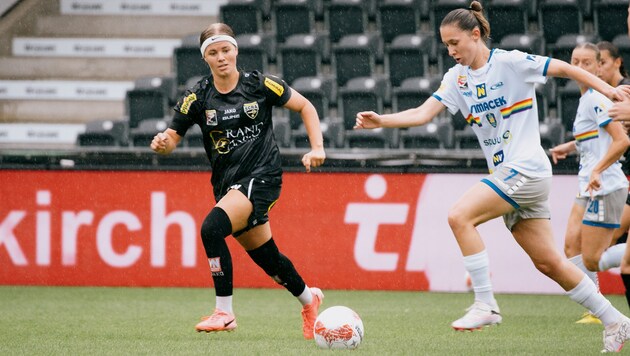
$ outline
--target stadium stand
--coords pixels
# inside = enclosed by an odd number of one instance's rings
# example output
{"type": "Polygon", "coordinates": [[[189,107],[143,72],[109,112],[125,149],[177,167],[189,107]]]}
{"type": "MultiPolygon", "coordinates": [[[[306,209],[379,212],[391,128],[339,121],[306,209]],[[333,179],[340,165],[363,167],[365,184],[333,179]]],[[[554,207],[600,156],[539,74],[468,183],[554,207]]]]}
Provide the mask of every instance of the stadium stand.
{"type": "Polygon", "coordinates": [[[402,111],[419,106],[421,104],[432,95],[434,91],[438,89],[441,79],[440,77],[411,77],[402,81],[400,86],[392,88],[392,111],[397,112],[402,111]]]}
{"type": "Polygon", "coordinates": [[[617,36],[613,39],[612,43],[618,48],[621,55],[622,56],[624,65],[628,64],[630,67],[630,38],[625,33],[617,36]]]}
{"type": "MultiPolygon", "coordinates": [[[[566,62],[571,64],[571,55],[574,48],[579,44],[587,42],[595,44],[600,40],[595,34],[566,34],[559,37],[556,43],[547,46],[548,55],[552,57],[566,62]]],[[[564,78],[554,78],[555,82],[560,86],[565,86],[569,79],[564,78]]]]}
{"type": "Polygon", "coordinates": [[[386,66],[386,70],[389,74],[391,86],[399,86],[405,78],[414,77],[422,77],[429,72],[429,63],[430,55],[433,45],[433,40],[430,35],[408,34],[404,34],[396,37],[386,50],[385,62],[386,66]]]}
{"type": "Polygon", "coordinates": [[[274,39],[267,35],[267,43],[263,42],[263,36],[260,34],[245,34],[236,37],[236,40],[239,46],[237,61],[237,67],[240,69],[249,71],[254,70],[258,70],[264,72],[268,72],[268,64],[270,61],[267,48],[273,46],[270,42],[276,43],[274,39]]]}
{"type": "Polygon", "coordinates": [[[407,34],[413,34],[417,33],[420,26],[420,9],[417,2],[410,0],[384,0],[380,2],[377,12],[377,27],[381,34],[382,39],[386,44],[392,42],[396,36],[407,34]]]}
{"type": "Polygon", "coordinates": [[[487,16],[491,29],[491,35],[493,42],[500,43],[506,35],[515,34],[526,34],[529,30],[529,25],[528,0],[493,0],[487,4],[487,16]]]}
{"type": "Polygon", "coordinates": [[[367,31],[368,27],[368,2],[357,0],[331,0],[325,11],[325,28],[329,33],[331,43],[338,43],[344,36],[361,34],[367,31]]]}
{"type": "Polygon", "coordinates": [[[445,120],[434,119],[434,121],[422,126],[417,126],[405,129],[400,131],[400,144],[401,148],[410,149],[438,149],[453,148],[454,142],[454,130],[450,122],[445,120]]]}
{"type": "Polygon", "coordinates": [[[156,118],[154,119],[147,119],[140,122],[138,126],[134,128],[130,128],[129,141],[132,146],[142,148],[148,148],[153,138],[157,132],[161,132],[165,130],[168,126],[168,121],[162,118],[156,118]]]}
{"type": "Polygon", "coordinates": [[[555,119],[551,119],[540,123],[539,129],[541,138],[541,144],[543,148],[548,149],[554,147],[559,144],[565,142],[565,132],[564,128],[562,124],[559,120],[555,119]]]}
{"type": "Polygon", "coordinates": [[[173,52],[173,70],[175,74],[176,84],[180,90],[189,78],[201,75],[205,75],[209,73],[209,67],[203,60],[199,48],[199,34],[192,34],[184,37],[182,40],[181,46],[175,48],[173,52]]]}
{"type": "Polygon", "coordinates": [[[470,1],[466,0],[432,0],[432,8],[430,12],[430,19],[431,27],[436,37],[439,39],[439,29],[442,19],[451,11],[458,8],[468,8],[470,1]]]}
{"type": "Polygon", "coordinates": [[[510,34],[503,37],[499,45],[500,48],[507,50],[518,50],[529,53],[534,54],[544,53],[544,45],[542,37],[540,35],[531,33],[532,34],[510,34]]]}
{"type": "Polygon", "coordinates": [[[566,85],[558,90],[557,102],[559,115],[564,128],[567,135],[572,134],[573,124],[577,111],[579,100],[581,96],[579,88],[575,81],[569,81],[566,85]]]}
{"type": "Polygon", "coordinates": [[[315,22],[315,15],[310,4],[305,0],[279,0],[273,3],[272,15],[273,31],[275,32],[278,43],[283,43],[289,36],[297,34],[308,34],[313,31],[315,22]]]}
{"type": "Polygon", "coordinates": [[[149,88],[133,88],[127,92],[126,98],[129,126],[132,129],[138,127],[141,122],[148,119],[162,118],[166,115],[168,106],[168,98],[159,89],[149,88]]]}

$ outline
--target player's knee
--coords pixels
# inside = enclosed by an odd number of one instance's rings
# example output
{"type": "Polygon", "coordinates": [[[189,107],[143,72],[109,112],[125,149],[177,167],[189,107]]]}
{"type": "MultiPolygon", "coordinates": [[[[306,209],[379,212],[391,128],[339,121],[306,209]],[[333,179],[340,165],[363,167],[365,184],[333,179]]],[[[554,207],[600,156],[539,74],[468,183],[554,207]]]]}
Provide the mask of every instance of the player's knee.
{"type": "Polygon", "coordinates": [[[223,242],[222,240],[231,234],[232,230],[230,219],[223,209],[216,207],[211,210],[202,223],[200,232],[203,244],[208,256],[217,242],[223,242]]]}
{"type": "Polygon", "coordinates": [[[598,256],[586,256],[582,255],[584,265],[587,270],[595,272],[599,270],[599,260],[601,256],[597,257],[598,256]]]}
{"type": "Polygon", "coordinates": [[[460,228],[466,224],[466,221],[464,217],[463,211],[457,205],[450,208],[448,214],[448,223],[452,230],[456,230],[460,228]]]}

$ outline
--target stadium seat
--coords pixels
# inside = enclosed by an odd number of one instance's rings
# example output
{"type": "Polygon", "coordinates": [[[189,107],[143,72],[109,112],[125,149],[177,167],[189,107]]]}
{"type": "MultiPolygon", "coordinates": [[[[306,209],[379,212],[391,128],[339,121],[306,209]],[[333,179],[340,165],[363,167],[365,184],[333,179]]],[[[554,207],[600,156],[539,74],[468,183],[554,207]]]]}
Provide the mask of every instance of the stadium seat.
{"type": "MultiPolygon", "coordinates": [[[[599,40],[597,36],[593,34],[567,34],[559,37],[555,44],[549,45],[547,49],[549,56],[566,62],[571,64],[571,56],[574,48],[579,44],[588,42],[596,44],[599,40]]],[[[558,85],[563,86],[569,81],[569,79],[563,78],[555,78],[558,85]]]]}
{"type": "Polygon", "coordinates": [[[355,34],[363,34],[368,28],[368,14],[366,2],[359,0],[331,0],[325,11],[325,28],[329,33],[331,43],[337,43],[345,36],[355,34]]]}
{"type": "Polygon", "coordinates": [[[301,77],[316,76],[321,72],[322,55],[321,54],[324,46],[325,36],[312,34],[299,34],[290,36],[285,43],[279,45],[280,51],[279,62],[280,72],[284,80],[290,84],[296,79],[301,77]]]}
{"type": "MultiPolygon", "coordinates": [[[[312,103],[315,107],[321,120],[329,117],[330,98],[334,96],[336,97],[336,91],[334,78],[321,76],[315,76],[311,77],[302,77],[295,80],[291,85],[291,87],[300,93],[312,103]]],[[[300,114],[295,112],[289,112],[289,119],[291,130],[297,130],[303,124],[300,114]]]]}
{"type": "Polygon", "coordinates": [[[392,88],[392,112],[398,112],[419,106],[437,90],[441,81],[440,77],[429,78],[423,77],[416,77],[403,80],[400,86],[392,88]]]}
{"type": "Polygon", "coordinates": [[[263,8],[260,7],[259,1],[253,0],[231,0],[220,6],[219,11],[220,21],[230,26],[236,35],[251,33],[261,33],[263,30],[263,8]]]}
{"type": "Polygon", "coordinates": [[[128,121],[117,119],[113,120],[105,119],[93,121],[86,123],[85,131],[77,136],[77,144],[80,146],[127,146],[129,132],[128,121]]]}
{"type": "Polygon", "coordinates": [[[544,39],[547,45],[554,44],[562,35],[569,34],[583,33],[583,17],[578,0],[542,0],[539,20],[539,26],[542,30],[544,39]]]}
{"type": "Polygon", "coordinates": [[[602,40],[611,41],[619,34],[628,34],[628,27],[627,23],[628,11],[628,0],[600,0],[596,2],[594,13],[594,24],[596,32],[602,40]]]}
{"type": "Polygon", "coordinates": [[[169,106],[173,106],[177,99],[177,87],[175,83],[175,77],[172,73],[168,75],[158,76],[145,76],[134,79],[134,88],[141,89],[155,89],[161,91],[167,99],[169,106]]]}
{"type": "Polygon", "coordinates": [[[420,21],[419,8],[416,1],[410,0],[383,0],[380,4],[377,14],[377,27],[381,34],[382,39],[386,44],[392,42],[396,36],[407,34],[413,34],[417,33],[420,26],[420,21]]]}
{"type": "Polygon", "coordinates": [[[533,54],[537,54],[539,55],[545,53],[543,41],[541,36],[531,33],[533,34],[511,34],[504,36],[499,45],[499,47],[505,50],[517,50],[528,53],[533,54]]]}
{"type": "Polygon", "coordinates": [[[425,125],[411,127],[400,131],[400,144],[401,148],[412,149],[436,149],[453,148],[454,142],[454,130],[450,122],[445,120],[435,119],[435,122],[431,122],[425,125]]]}
{"type": "Polygon", "coordinates": [[[455,139],[455,148],[460,149],[480,149],[479,142],[475,133],[470,125],[466,125],[462,130],[455,130],[454,135],[455,139]]]}
{"type": "Polygon", "coordinates": [[[278,43],[282,43],[290,36],[296,34],[307,34],[311,32],[314,27],[315,21],[315,15],[312,10],[311,6],[307,0],[280,0],[273,3],[272,19],[273,27],[278,43]]]}
{"type": "Polygon", "coordinates": [[[148,119],[162,118],[166,115],[168,106],[168,100],[161,90],[151,88],[134,88],[126,92],[126,107],[129,118],[129,127],[132,129],[138,127],[141,122],[148,119]]]}
{"type": "Polygon", "coordinates": [[[437,48],[438,56],[437,54],[438,66],[438,71],[443,74],[447,72],[449,69],[457,64],[453,58],[448,54],[448,50],[444,45],[440,43],[441,44],[437,44],[437,48]]]}
{"type": "Polygon", "coordinates": [[[548,149],[552,148],[561,143],[565,142],[565,131],[563,126],[561,122],[557,119],[549,119],[539,124],[539,128],[541,140],[541,144],[543,148],[548,149]]]}
{"type": "Polygon", "coordinates": [[[189,35],[182,38],[182,44],[178,47],[174,48],[173,52],[173,70],[175,74],[177,88],[180,90],[182,85],[184,85],[188,79],[195,76],[206,75],[210,74],[210,70],[207,64],[203,59],[200,52],[199,39],[199,35],[189,35]]]}
{"type": "Polygon", "coordinates": [[[339,111],[343,125],[343,143],[345,148],[393,148],[398,146],[397,137],[398,130],[394,129],[358,130],[352,130],[356,120],[356,112],[371,110],[382,114],[384,106],[383,98],[386,94],[387,86],[387,79],[383,77],[373,77],[360,77],[354,78],[348,81],[347,85],[339,89],[339,111]]]}
{"type": "Polygon", "coordinates": [[[158,132],[162,132],[168,128],[168,122],[162,118],[158,119],[150,119],[144,120],[135,128],[130,128],[129,140],[132,146],[142,148],[148,148],[153,138],[158,132]]]}
{"type": "Polygon", "coordinates": [[[567,133],[572,133],[573,125],[576,116],[579,100],[581,96],[579,87],[575,81],[569,81],[566,85],[558,90],[558,96],[557,100],[558,104],[558,110],[563,127],[567,133]]]}
{"type": "Polygon", "coordinates": [[[487,4],[487,14],[491,29],[491,36],[494,42],[499,44],[506,35],[513,34],[521,34],[529,32],[529,18],[528,9],[529,3],[525,0],[493,0],[487,4]]]}
{"type": "Polygon", "coordinates": [[[429,55],[432,49],[433,43],[433,39],[431,35],[405,34],[396,37],[388,48],[385,59],[387,71],[390,77],[390,82],[392,86],[400,86],[403,80],[410,77],[422,77],[428,72],[429,64],[429,55]]]}
{"type": "Polygon", "coordinates": [[[257,34],[246,34],[235,37],[239,47],[238,50],[237,67],[243,70],[250,71],[257,70],[266,73],[268,69],[269,58],[268,54],[269,52],[268,48],[275,46],[275,40],[269,36],[264,37],[263,35],[257,34]]]}
{"type": "Polygon", "coordinates": [[[630,39],[626,33],[618,35],[614,38],[612,42],[619,50],[619,52],[623,59],[624,66],[630,66],[630,39]]]}
{"type": "Polygon", "coordinates": [[[464,9],[468,8],[471,2],[467,0],[432,0],[432,5],[433,3],[432,10],[430,13],[430,22],[432,25],[431,27],[435,34],[437,41],[441,43],[439,27],[443,19],[450,11],[461,8],[464,9]]]}
{"type": "Polygon", "coordinates": [[[382,51],[380,39],[376,34],[362,34],[360,35],[349,35],[342,38],[337,45],[333,45],[332,53],[332,61],[338,87],[344,86],[349,79],[365,76],[370,76],[375,72],[376,62],[376,56],[382,51]]]}

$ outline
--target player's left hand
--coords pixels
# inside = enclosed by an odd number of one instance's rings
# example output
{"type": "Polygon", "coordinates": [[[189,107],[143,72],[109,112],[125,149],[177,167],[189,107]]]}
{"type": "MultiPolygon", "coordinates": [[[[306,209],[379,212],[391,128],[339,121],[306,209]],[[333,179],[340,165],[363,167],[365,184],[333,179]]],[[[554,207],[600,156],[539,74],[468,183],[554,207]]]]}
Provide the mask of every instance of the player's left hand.
{"type": "Polygon", "coordinates": [[[324,163],[326,157],[324,149],[314,149],[304,155],[302,159],[302,164],[306,167],[306,172],[310,172],[312,167],[313,168],[320,166],[324,163]]]}
{"type": "Polygon", "coordinates": [[[614,103],[614,104],[608,111],[608,115],[612,118],[617,121],[630,121],[630,99],[624,97],[624,100],[619,101],[614,103]]]}
{"type": "Polygon", "coordinates": [[[597,172],[592,172],[589,181],[589,183],[586,190],[589,194],[592,199],[594,191],[598,191],[601,187],[601,181],[600,174],[597,172]]]}
{"type": "Polygon", "coordinates": [[[612,94],[610,99],[616,102],[618,101],[622,101],[630,99],[630,85],[620,85],[612,89],[612,94]]]}

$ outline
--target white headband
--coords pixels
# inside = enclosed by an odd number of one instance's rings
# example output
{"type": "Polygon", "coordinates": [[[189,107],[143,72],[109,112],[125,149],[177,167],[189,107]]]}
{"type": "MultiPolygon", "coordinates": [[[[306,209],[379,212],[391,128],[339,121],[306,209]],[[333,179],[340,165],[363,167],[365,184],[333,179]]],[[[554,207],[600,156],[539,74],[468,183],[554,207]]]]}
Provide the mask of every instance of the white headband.
{"type": "Polygon", "coordinates": [[[237,43],[234,37],[228,35],[220,34],[222,35],[218,35],[212,36],[206,39],[202,44],[200,49],[201,51],[202,57],[204,57],[206,48],[210,45],[217,42],[225,41],[229,42],[238,48],[238,47],[237,43]]]}

